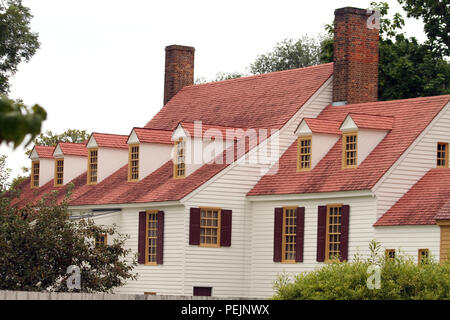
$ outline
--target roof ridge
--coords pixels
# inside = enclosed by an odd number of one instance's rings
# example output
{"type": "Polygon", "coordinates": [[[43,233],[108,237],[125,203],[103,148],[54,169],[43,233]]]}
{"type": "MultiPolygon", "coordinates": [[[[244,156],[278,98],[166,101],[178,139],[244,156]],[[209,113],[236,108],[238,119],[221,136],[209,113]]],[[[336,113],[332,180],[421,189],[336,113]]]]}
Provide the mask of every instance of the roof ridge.
{"type": "Polygon", "coordinates": [[[214,85],[218,85],[229,82],[233,81],[237,82],[242,81],[251,80],[255,78],[261,78],[271,76],[271,75],[298,71],[303,70],[318,68],[326,66],[333,64],[333,62],[329,62],[331,63],[326,63],[315,65],[299,68],[290,69],[265,73],[253,75],[242,77],[217,81],[212,81],[204,83],[195,84],[183,87],[183,89],[181,90],[192,88],[203,86],[214,85]]]}

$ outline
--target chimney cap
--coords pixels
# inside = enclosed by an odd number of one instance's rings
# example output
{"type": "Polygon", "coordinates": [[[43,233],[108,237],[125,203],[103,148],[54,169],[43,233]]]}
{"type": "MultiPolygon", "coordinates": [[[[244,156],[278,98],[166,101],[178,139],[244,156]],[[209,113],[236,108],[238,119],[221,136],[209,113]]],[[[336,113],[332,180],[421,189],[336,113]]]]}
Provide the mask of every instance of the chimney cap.
{"type": "Polygon", "coordinates": [[[368,16],[372,15],[373,11],[374,10],[368,9],[364,9],[353,7],[345,7],[341,8],[335,9],[334,15],[343,14],[354,14],[368,16]]]}
{"type": "Polygon", "coordinates": [[[174,50],[189,51],[194,52],[195,50],[195,48],[190,46],[177,45],[173,44],[175,45],[170,45],[165,47],[165,50],[168,51],[174,50]]]}

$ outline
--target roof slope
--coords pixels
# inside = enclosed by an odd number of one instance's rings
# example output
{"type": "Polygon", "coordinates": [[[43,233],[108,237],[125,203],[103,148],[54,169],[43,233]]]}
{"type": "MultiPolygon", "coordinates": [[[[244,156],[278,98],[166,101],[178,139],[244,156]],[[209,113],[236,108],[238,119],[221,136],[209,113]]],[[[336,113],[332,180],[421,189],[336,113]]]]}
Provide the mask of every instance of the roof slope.
{"type": "Polygon", "coordinates": [[[41,146],[37,145],[33,148],[35,149],[37,153],[39,158],[49,158],[49,159],[53,158],[53,154],[55,147],[53,146],[41,146]]]}
{"type": "Polygon", "coordinates": [[[373,225],[376,226],[414,225],[431,225],[436,224],[435,219],[450,219],[450,169],[446,168],[436,168],[431,170],[425,175],[389,210],[373,225]]]}
{"type": "Polygon", "coordinates": [[[356,169],[342,169],[341,165],[342,149],[342,137],[311,171],[297,172],[297,147],[295,141],[287,150],[280,159],[278,172],[273,175],[266,175],[260,181],[247,195],[291,194],[359,190],[370,190],[385,173],[450,100],[450,95],[411,99],[338,106],[329,106],[323,110],[317,119],[343,121],[349,112],[370,115],[394,117],[393,128],[377,146],[356,169]]]}
{"type": "Polygon", "coordinates": [[[61,142],[60,143],[59,141],[58,145],[64,155],[85,156],[87,157],[88,153],[87,151],[86,144],[84,143],[61,142]]]}
{"type": "Polygon", "coordinates": [[[295,113],[330,77],[333,71],[333,63],[266,74],[185,87],[178,93],[147,123],[146,128],[174,130],[179,122],[192,122],[200,120],[204,123],[237,128],[279,128],[291,118],[295,113]]]}
{"type": "Polygon", "coordinates": [[[94,132],[92,135],[94,138],[98,147],[114,148],[127,149],[128,149],[128,143],[127,145],[128,136],[126,135],[107,134],[94,132]]]}

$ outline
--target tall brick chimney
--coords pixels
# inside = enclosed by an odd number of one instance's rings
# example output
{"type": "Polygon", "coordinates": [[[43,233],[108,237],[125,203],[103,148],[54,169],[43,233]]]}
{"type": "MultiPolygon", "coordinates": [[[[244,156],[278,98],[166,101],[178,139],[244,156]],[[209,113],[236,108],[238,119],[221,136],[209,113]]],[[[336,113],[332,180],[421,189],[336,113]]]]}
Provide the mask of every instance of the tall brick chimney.
{"type": "Polygon", "coordinates": [[[186,46],[176,45],[170,45],[165,48],[166,53],[165,60],[165,71],[164,94],[164,105],[179,91],[184,87],[194,83],[194,56],[195,48],[186,46]]]}
{"type": "Polygon", "coordinates": [[[349,7],[335,9],[334,34],[334,57],[333,90],[333,103],[336,105],[378,101],[378,72],[379,50],[379,30],[375,27],[369,19],[372,14],[366,11],[368,10],[349,7]]]}

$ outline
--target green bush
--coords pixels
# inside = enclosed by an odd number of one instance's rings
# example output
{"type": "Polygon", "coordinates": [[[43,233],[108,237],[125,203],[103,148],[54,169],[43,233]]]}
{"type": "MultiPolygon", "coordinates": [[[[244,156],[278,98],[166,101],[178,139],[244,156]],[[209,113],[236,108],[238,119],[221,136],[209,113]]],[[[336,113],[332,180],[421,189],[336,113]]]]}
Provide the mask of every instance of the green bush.
{"type": "Polygon", "coordinates": [[[391,259],[380,253],[380,245],[373,241],[370,245],[371,254],[366,260],[356,255],[352,262],[331,262],[314,271],[298,274],[292,282],[287,274],[280,274],[275,284],[276,295],[272,299],[288,300],[425,300],[450,299],[450,263],[440,264],[431,257],[422,263],[418,264],[416,259],[397,253],[396,259],[391,259]],[[374,283],[370,277],[375,274],[367,269],[371,266],[378,266],[380,273],[380,287],[370,289],[367,282],[374,283]]]}

